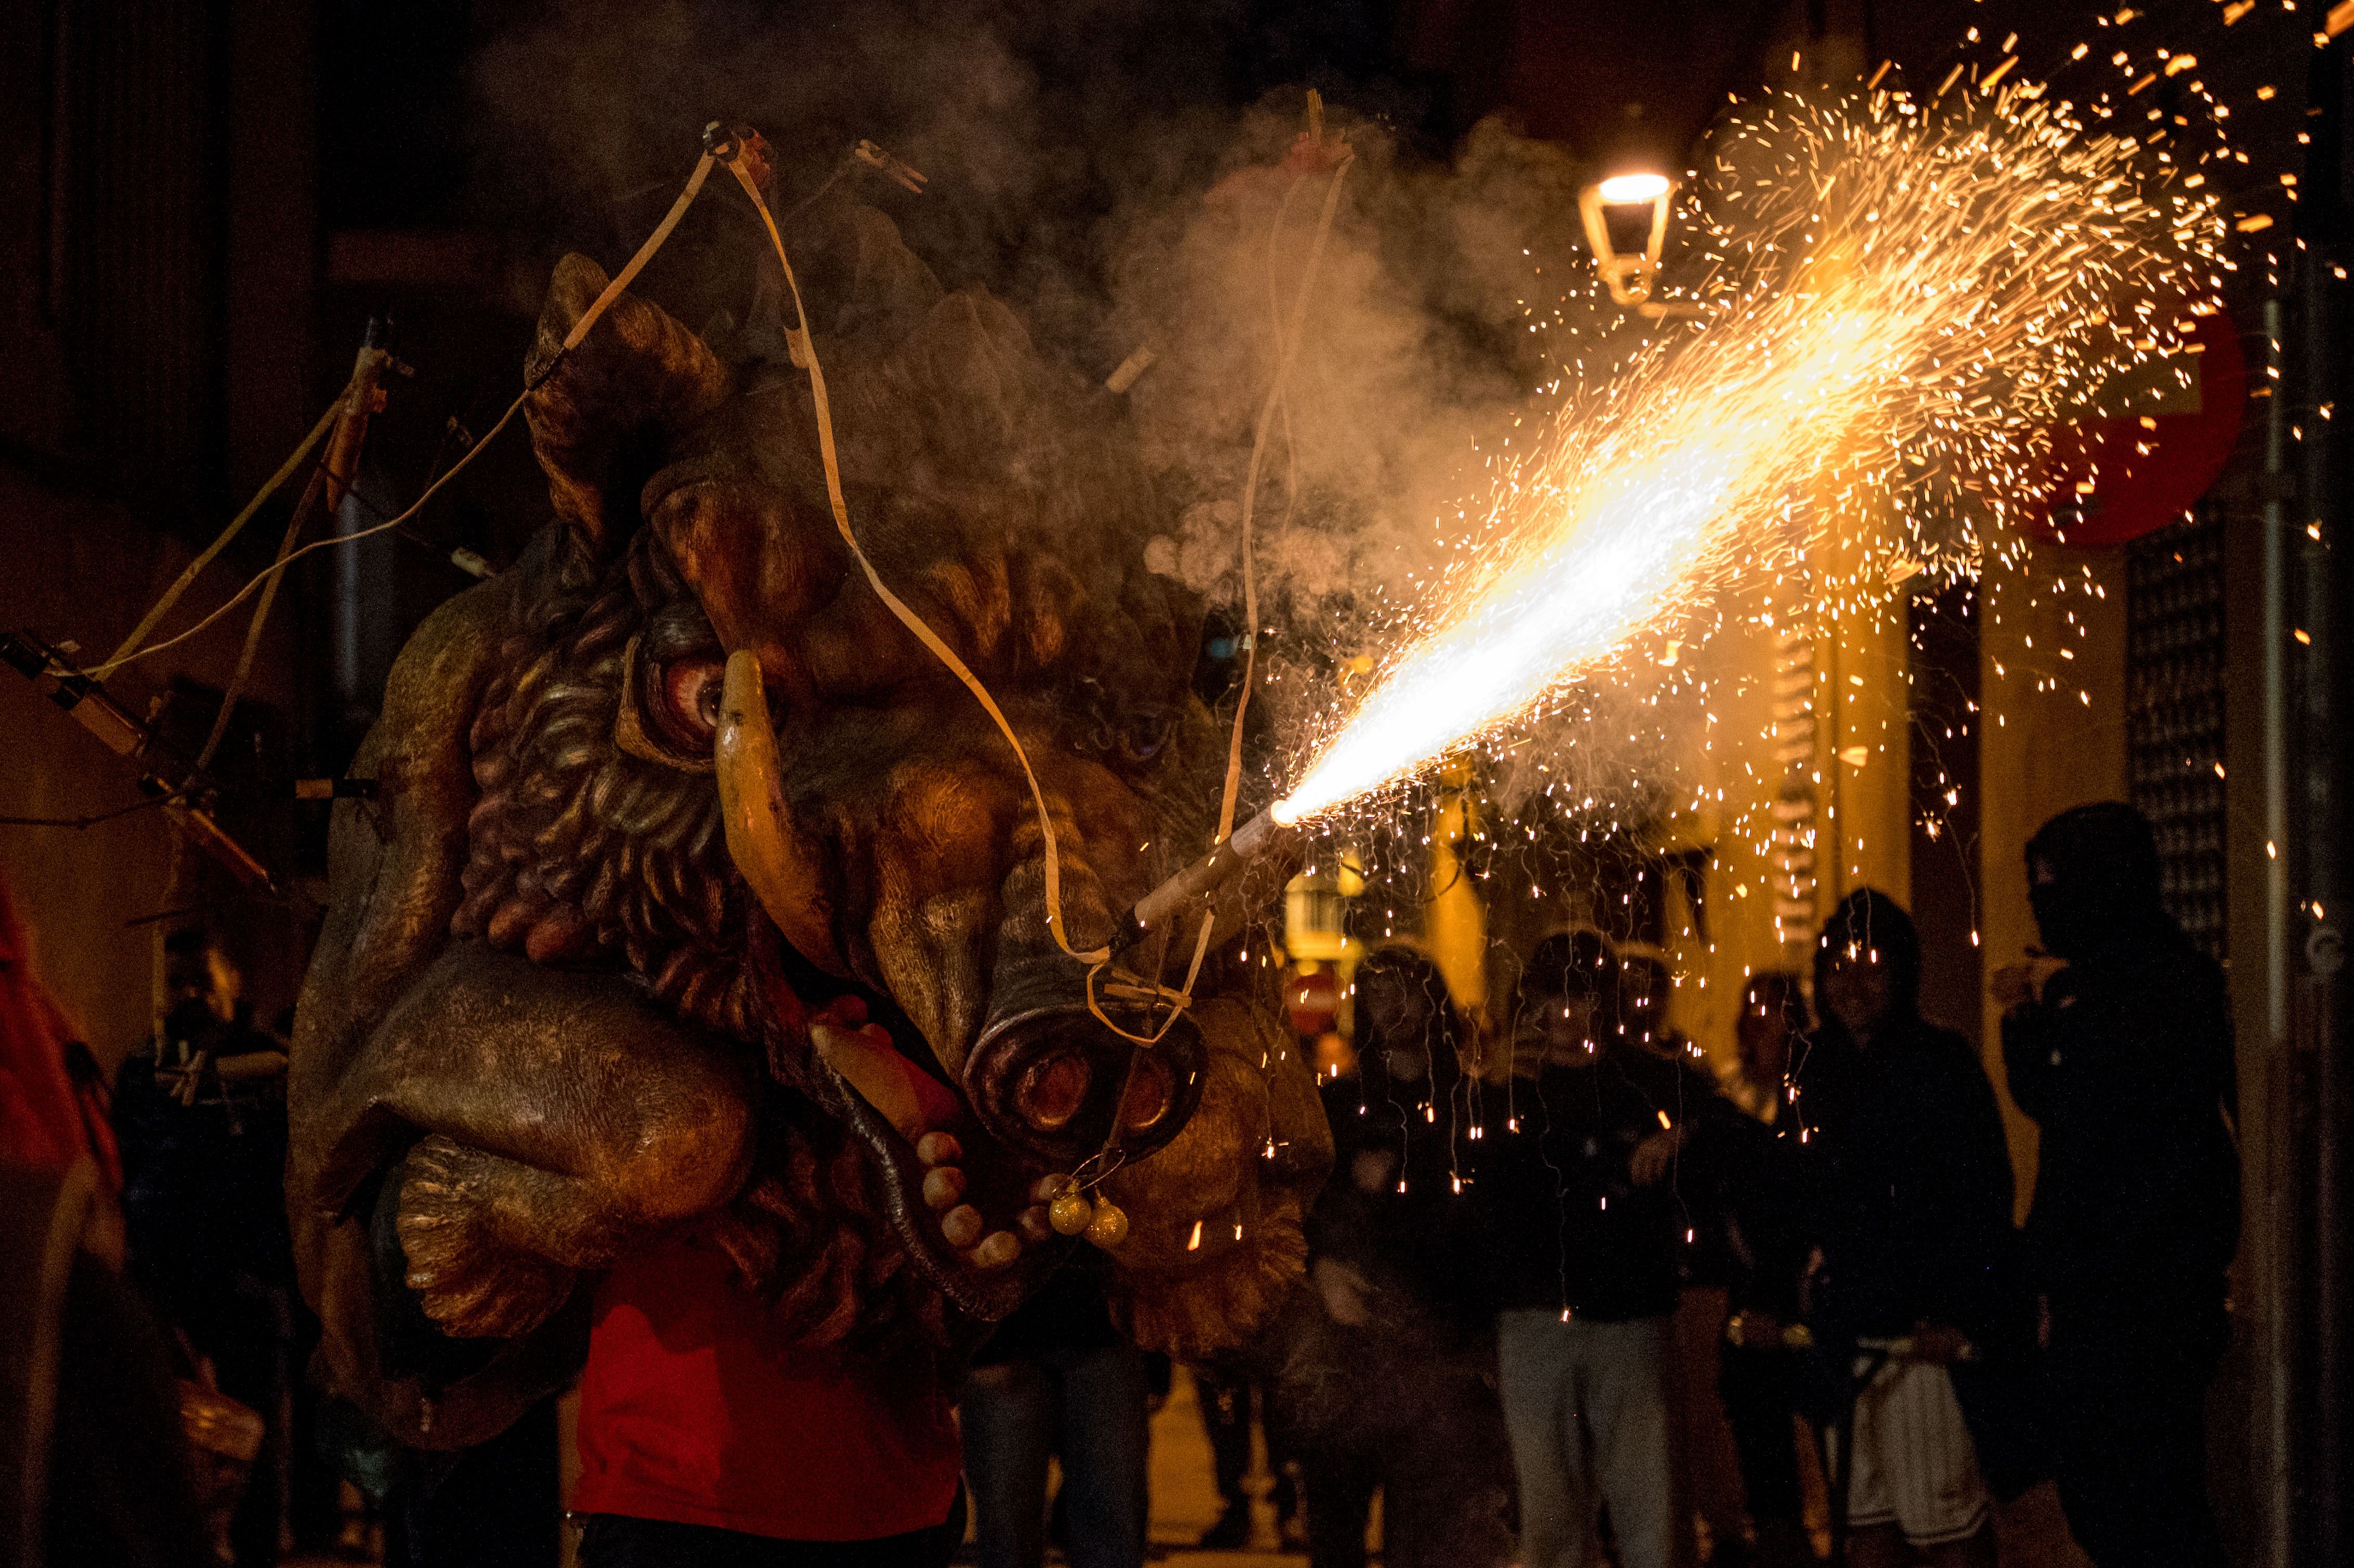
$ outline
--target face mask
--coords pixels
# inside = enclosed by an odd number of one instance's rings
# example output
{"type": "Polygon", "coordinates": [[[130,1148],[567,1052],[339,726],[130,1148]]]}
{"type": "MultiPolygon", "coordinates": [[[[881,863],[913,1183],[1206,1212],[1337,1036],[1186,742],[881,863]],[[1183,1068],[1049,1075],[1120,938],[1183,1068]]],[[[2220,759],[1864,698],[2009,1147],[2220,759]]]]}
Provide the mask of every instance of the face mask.
{"type": "Polygon", "coordinates": [[[2086,889],[2062,880],[2032,885],[2030,890],[2031,904],[2046,949],[2061,958],[2079,959],[2096,948],[2115,922],[2115,912],[2086,889]]]}

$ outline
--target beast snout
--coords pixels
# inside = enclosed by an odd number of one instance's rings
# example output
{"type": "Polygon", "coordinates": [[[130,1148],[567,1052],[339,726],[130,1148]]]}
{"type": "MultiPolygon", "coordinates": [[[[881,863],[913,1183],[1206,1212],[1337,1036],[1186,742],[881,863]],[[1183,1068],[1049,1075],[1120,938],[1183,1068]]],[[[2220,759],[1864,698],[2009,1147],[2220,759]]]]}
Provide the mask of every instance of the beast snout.
{"type": "MultiPolygon", "coordinates": [[[[986,952],[985,928],[935,918],[901,921],[901,943],[876,943],[878,968],[949,1073],[959,1075],[969,1106],[990,1134],[1050,1165],[1067,1170],[1114,1144],[1134,1159],[1174,1139],[1200,1100],[1205,1052],[1198,1028],[1182,1017],[1162,1030],[1163,1014],[1098,982],[1090,1006],[1087,966],[1055,943],[1048,930],[1044,867],[1035,830],[1025,821],[1014,832],[1014,853],[1024,856],[1006,880],[985,1012],[970,1049],[960,1049],[979,992],[980,963],[966,969],[958,958],[986,952]]],[[[787,806],[760,667],[753,652],[741,650],[728,659],[715,748],[716,768],[730,855],[782,935],[805,959],[839,975],[848,970],[836,942],[818,853],[787,806]]],[[[1063,917],[1074,929],[1109,931],[1111,922],[1097,879],[1078,851],[1084,836],[1066,826],[1059,882],[1063,917]]],[[[902,807],[919,820],[973,820],[963,773],[928,768],[897,787],[910,800],[943,799],[938,811],[902,807]]],[[[949,897],[935,888],[928,901],[937,910],[949,897]]]]}
{"type": "MultiPolygon", "coordinates": [[[[1198,1028],[1182,1015],[1149,1047],[1123,1036],[1098,1021],[1087,1006],[1084,969],[1059,953],[1010,974],[1001,968],[988,1021],[965,1068],[964,1090],[975,1115],[992,1134],[1058,1168],[1072,1168],[1114,1142],[1131,1160],[1159,1148],[1177,1134],[1200,1101],[1204,1047],[1198,1028]]],[[[1150,1036],[1154,1022],[1142,1007],[1100,1000],[1097,1005],[1129,1034],[1150,1036]]]]}
{"type": "MultiPolygon", "coordinates": [[[[1131,1160],[1159,1148],[1177,1135],[1200,1101],[1206,1052],[1199,1029],[1182,1015],[1149,1046],[1129,1036],[1152,1037],[1166,1014],[1113,991],[1108,971],[1097,975],[1095,1008],[1089,1007],[1087,967],[1057,947],[1045,933],[1042,866],[1034,861],[1015,870],[1005,886],[1007,916],[999,944],[988,1013],[961,1075],[968,1104],[990,1133],[1057,1168],[1069,1169],[1116,1144],[1131,1160]]],[[[1097,915],[1094,879],[1065,865],[1065,916],[1086,927],[1097,915]]]]}

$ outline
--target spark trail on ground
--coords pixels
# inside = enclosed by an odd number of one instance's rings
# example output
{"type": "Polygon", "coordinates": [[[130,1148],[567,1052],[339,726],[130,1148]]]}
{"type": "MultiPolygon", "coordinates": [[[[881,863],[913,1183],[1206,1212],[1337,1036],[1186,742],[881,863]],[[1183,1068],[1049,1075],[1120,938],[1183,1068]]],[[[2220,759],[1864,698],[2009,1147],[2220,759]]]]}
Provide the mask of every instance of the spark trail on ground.
{"type": "Polygon", "coordinates": [[[1789,570],[1809,542],[1859,546],[1866,556],[1973,575],[1986,554],[2016,548],[2007,520],[2037,475],[2049,428],[2120,367],[2174,345],[2177,322],[2213,294],[2223,224],[2206,183],[2167,145],[2097,130],[2036,84],[1999,84],[1962,83],[1925,102],[1882,91],[1825,109],[1779,98],[1721,136],[1711,166],[1708,236],[1717,269],[1696,291],[1699,320],[1656,340],[1606,385],[1570,395],[1537,450],[1501,474],[1483,519],[1353,705],[1334,711],[1276,814],[1287,822],[1318,817],[1504,733],[1576,682],[1602,675],[1650,635],[1672,635],[1739,575],[1789,570]],[[1907,513],[1928,492],[1968,500],[1972,524],[1934,537],[1907,513]]]}

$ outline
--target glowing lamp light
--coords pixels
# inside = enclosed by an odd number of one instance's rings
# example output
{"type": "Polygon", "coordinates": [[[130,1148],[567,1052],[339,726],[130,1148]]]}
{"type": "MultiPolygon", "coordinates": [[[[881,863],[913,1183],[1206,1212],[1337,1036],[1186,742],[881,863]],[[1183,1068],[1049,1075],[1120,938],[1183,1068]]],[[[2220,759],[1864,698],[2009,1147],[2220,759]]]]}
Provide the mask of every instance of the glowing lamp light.
{"type": "Polygon", "coordinates": [[[1605,178],[1597,186],[1599,197],[1605,205],[1641,205],[1654,202],[1670,192],[1670,183],[1665,175],[1654,173],[1633,173],[1605,178]]]}

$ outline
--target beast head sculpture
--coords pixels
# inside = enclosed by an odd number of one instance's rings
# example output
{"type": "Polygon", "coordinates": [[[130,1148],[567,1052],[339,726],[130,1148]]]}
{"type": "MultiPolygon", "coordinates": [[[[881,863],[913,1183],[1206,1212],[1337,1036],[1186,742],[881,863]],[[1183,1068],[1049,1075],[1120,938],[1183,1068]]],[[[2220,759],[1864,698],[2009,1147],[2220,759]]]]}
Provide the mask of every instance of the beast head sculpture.
{"type": "MultiPolygon", "coordinates": [[[[288,1197],[334,1383],[409,1444],[476,1442],[568,1372],[579,1354],[582,1280],[650,1242],[699,1226],[799,1340],[817,1346],[903,1334],[946,1346],[1011,1308],[1076,1245],[1044,1223],[1054,1180],[1109,1146],[1121,1152],[1102,1189],[1130,1218],[1113,1256],[1114,1305],[1141,1342],[1191,1357],[1246,1334],[1300,1267],[1299,1208],[1330,1159],[1310,1073],[1237,974],[1204,984],[1186,1022],[1143,1052],[1089,1013],[1079,966],[1049,938],[1040,828],[1015,755],[974,700],[877,600],[836,535],[826,504],[806,379],[774,331],[695,332],[626,294],[532,394],[526,413],[557,518],[523,562],[437,610],[403,652],[353,773],[377,780],[376,800],[339,803],[332,837],[332,906],[296,1019],[288,1197]]],[[[1074,947],[1102,941],[1117,911],[1207,844],[1224,739],[1189,687],[1196,632],[1181,593],[1141,566],[1160,514],[1107,394],[1049,369],[1006,310],[980,292],[945,293],[878,214],[851,208],[805,262],[854,521],[884,577],[991,687],[1029,751],[1061,846],[1061,906],[1074,947]]],[[[544,371],[606,278],[578,256],[557,268],[531,368],[544,371]]]]}

